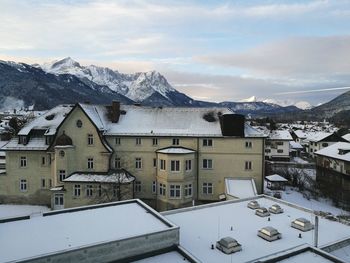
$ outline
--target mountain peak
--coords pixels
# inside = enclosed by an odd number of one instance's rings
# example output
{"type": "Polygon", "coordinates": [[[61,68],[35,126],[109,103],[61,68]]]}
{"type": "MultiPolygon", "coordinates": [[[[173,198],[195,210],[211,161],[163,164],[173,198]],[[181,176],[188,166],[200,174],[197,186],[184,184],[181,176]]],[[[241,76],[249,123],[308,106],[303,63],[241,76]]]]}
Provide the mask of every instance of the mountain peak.
{"type": "Polygon", "coordinates": [[[257,97],[256,96],[252,96],[246,99],[241,100],[238,102],[257,102],[257,97]]]}
{"type": "Polygon", "coordinates": [[[62,68],[63,66],[66,67],[79,67],[80,69],[80,64],[76,61],[71,58],[71,57],[68,57],[64,58],[55,62],[51,65],[51,68],[59,68],[57,67],[62,68]]]}

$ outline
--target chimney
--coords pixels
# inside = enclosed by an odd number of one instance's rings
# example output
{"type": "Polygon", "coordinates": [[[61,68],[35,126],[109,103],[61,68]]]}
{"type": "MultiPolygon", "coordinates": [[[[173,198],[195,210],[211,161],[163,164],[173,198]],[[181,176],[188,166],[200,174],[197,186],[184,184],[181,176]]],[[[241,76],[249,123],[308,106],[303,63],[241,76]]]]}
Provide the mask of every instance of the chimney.
{"type": "Polygon", "coordinates": [[[120,113],[120,102],[116,101],[112,101],[111,114],[111,119],[112,123],[117,123],[119,121],[120,113]]]}

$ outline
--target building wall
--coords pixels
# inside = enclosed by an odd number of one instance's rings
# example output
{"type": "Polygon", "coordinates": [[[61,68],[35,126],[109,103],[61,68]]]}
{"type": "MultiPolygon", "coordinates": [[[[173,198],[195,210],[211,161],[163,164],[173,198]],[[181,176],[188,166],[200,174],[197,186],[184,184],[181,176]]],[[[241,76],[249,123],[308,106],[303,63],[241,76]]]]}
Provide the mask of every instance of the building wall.
{"type": "Polygon", "coordinates": [[[6,154],[6,160],[7,170],[6,174],[0,176],[0,200],[6,202],[25,203],[46,204],[50,204],[50,194],[49,190],[53,183],[51,173],[50,155],[43,151],[8,151],[6,154]],[[20,162],[21,157],[26,157],[26,166],[21,168],[20,162]],[[21,180],[26,180],[26,190],[21,190],[20,187],[21,180]],[[43,158],[45,158],[45,163],[43,163],[43,158]]]}
{"type": "Polygon", "coordinates": [[[329,146],[337,142],[322,141],[320,142],[308,142],[307,152],[309,153],[312,158],[316,158],[315,157],[314,151],[315,152],[329,146]]]}
{"type": "Polygon", "coordinates": [[[285,159],[289,159],[290,146],[289,141],[281,140],[274,140],[268,139],[266,140],[265,151],[265,157],[268,159],[276,159],[280,158],[285,159]]]}

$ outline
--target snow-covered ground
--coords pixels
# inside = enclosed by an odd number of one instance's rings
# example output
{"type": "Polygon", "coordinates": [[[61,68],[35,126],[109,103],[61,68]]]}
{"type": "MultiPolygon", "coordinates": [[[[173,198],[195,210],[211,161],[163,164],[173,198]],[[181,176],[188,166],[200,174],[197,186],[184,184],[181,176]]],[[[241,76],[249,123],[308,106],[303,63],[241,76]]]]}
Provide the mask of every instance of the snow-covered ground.
{"type": "Polygon", "coordinates": [[[292,161],[298,163],[305,164],[309,162],[299,157],[293,157],[292,161]]]}
{"type": "MultiPolygon", "coordinates": [[[[336,216],[337,215],[350,215],[350,213],[334,206],[330,200],[324,198],[320,198],[317,200],[311,198],[311,197],[307,198],[307,196],[300,192],[298,192],[296,188],[291,187],[287,186],[285,191],[279,191],[282,195],[281,199],[291,203],[297,204],[298,205],[312,210],[326,212],[331,213],[336,216]]],[[[272,196],[272,191],[268,189],[264,189],[266,194],[271,194],[272,196]]]]}
{"type": "Polygon", "coordinates": [[[0,218],[5,218],[12,217],[29,215],[50,211],[49,207],[44,206],[26,205],[0,205],[0,218]]]}

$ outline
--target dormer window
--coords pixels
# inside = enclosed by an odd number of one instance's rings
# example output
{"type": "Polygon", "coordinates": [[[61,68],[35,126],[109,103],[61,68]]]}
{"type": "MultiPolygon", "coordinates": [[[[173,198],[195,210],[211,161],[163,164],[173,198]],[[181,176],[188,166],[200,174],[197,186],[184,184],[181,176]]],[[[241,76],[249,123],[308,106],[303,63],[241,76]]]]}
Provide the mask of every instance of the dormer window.
{"type": "Polygon", "coordinates": [[[25,145],[27,144],[27,137],[25,136],[19,136],[19,143],[25,145]]]}

